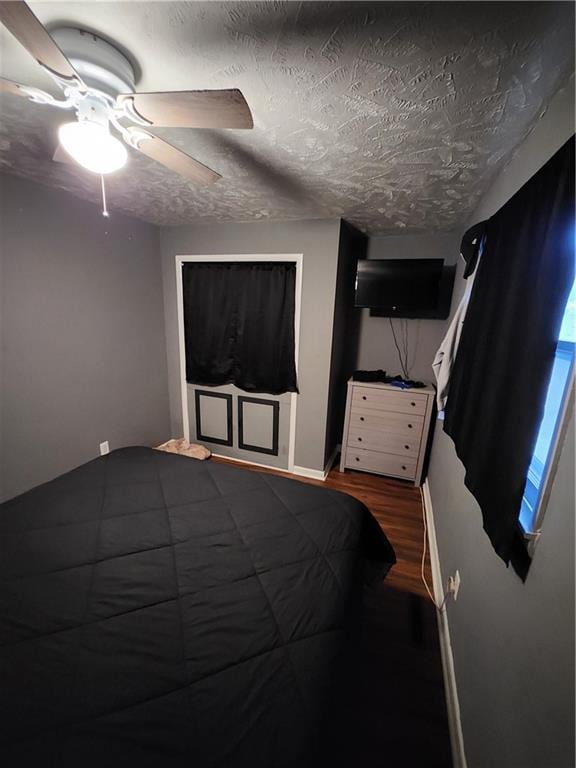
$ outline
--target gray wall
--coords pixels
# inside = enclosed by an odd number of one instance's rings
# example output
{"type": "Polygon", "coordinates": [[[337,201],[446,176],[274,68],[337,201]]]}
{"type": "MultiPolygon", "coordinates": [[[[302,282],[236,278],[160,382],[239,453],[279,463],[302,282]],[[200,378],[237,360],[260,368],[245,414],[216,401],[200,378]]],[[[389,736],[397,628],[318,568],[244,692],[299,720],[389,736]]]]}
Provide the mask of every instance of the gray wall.
{"type": "MultiPolygon", "coordinates": [[[[437,424],[429,473],[443,581],[458,568],[463,579],[457,604],[449,604],[448,613],[465,742],[469,768],[572,768],[574,761],[574,416],[565,440],[543,526],[543,531],[525,584],[496,555],[483,531],[479,506],[464,486],[463,468],[455,454],[452,443],[437,424]]],[[[545,115],[482,200],[472,220],[479,221],[492,214],[534,174],[574,132],[573,86],[558,95],[545,115]]]]}
{"type": "Polygon", "coordinates": [[[150,225],[113,212],[109,220],[104,219],[99,208],[67,194],[4,175],[0,179],[1,348],[0,453],[2,497],[6,499],[97,456],[100,441],[109,440],[111,449],[130,444],[150,444],[169,438],[169,421],[161,276],[157,230],[150,225]]]}
{"type": "Polygon", "coordinates": [[[201,255],[303,253],[303,283],[298,376],[300,393],[298,398],[295,451],[295,465],[320,470],[324,469],[325,440],[327,425],[327,409],[332,341],[334,302],[336,284],[340,219],[288,222],[262,222],[238,224],[204,225],[164,228],[161,233],[166,335],[170,400],[171,428],[173,437],[182,435],[182,427],[177,318],[175,256],[180,255],[201,255]]]}
{"type": "MultiPolygon", "coordinates": [[[[368,258],[381,259],[440,258],[453,265],[458,259],[461,233],[435,234],[429,235],[406,235],[374,237],[370,239],[368,249],[368,258]]],[[[358,358],[358,369],[384,369],[391,375],[401,374],[401,369],[388,318],[371,317],[368,309],[362,309],[360,340],[358,358]]],[[[432,380],[431,363],[447,329],[447,320],[409,319],[408,324],[410,351],[411,377],[429,382],[432,380]]],[[[398,335],[400,320],[393,320],[398,335]]]]}

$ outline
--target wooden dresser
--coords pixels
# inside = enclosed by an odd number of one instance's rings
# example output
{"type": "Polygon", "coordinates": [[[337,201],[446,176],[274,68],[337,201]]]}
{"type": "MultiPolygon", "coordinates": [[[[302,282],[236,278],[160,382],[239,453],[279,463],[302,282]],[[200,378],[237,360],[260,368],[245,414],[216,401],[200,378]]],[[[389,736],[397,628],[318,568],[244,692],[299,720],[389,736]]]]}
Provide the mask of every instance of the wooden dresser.
{"type": "Polygon", "coordinates": [[[346,412],[341,455],[340,472],[348,468],[406,479],[419,486],[422,482],[429,432],[435,404],[435,391],[430,385],[424,388],[403,390],[386,384],[348,381],[346,412]]]}

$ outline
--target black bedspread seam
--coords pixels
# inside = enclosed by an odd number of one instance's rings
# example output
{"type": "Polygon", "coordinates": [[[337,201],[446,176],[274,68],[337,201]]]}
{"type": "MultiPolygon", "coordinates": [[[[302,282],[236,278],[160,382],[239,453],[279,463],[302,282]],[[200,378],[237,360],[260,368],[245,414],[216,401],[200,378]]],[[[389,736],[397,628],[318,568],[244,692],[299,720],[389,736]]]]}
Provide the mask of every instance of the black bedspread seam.
{"type": "Polygon", "coordinates": [[[179,583],[176,559],[173,540],[171,524],[169,512],[166,503],[163,481],[157,462],[157,455],[153,452],[153,462],[163,500],[165,512],[165,516],[170,542],[170,548],[172,559],[174,582],[177,594],[176,599],[178,610],[180,643],[181,649],[181,661],[183,668],[184,679],[187,679],[187,672],[185,658],[185,645],[183,623],[183,614],[182,610],[181,597],[179,593],[179,583]]]}
{"type": "MultiPolygon", "coordinates": [[[[303,563],[317,561],[317,555],[300,559],[269,568],[261,569],[240,578],[212,585],[196,590],[179,590],[177,594],[171,597],[124,610],[120,612],[97,618],[90,621],[84,621],[54,630],[46,632],[42,632],[8,643],[0,643],[2,649],[14,647],[23,643],[37,641],[60,633],[73,631],[85,627],[119,618],[142,610],[146,610],[167,603],[176,601],[178,597],[185,598],[194,595],[198,595],[245,581],[251,579],[289,567],[303,563]]],[[[336,550],[331,550],[328,554],[338,554],[346,552],[355,552],[357,548],[344,548],[336,550]]],[[[171,545],[166,545],[165,548],[171,545]]]]}
{"type": "MultiPolygon", "coordinates": [[[[186,543],[195,538],[199,539],[207,537],[191,537],[182,541],[178,541],[173,544],[169,543],[143,549],[134,550],[118,555],[114,555],[98,560],[92,560],[51,570],[31,573],[0,579],[0,583],[8,584],[55,574],[82,568],[86,568],[126,557],[167,549],[186,543]]],[[[331,549],[326,551],[326,554],[334,554],[346,551],[355,551],[356,547],[351,548],[331,549]]],[[[300,560],[285,563],[281,566],[277,566],[278,568],[316,558],[304,558],[300,560]]],[[[264,573],[274,569],[270,568],[258,572],[264,573]]],[[[223,532],[230,532],[236,529],[229,529],[223,532]]],[[[243,527],[243,529],[253,527],[253,525],[243,527]]],[[[315,542],[311,539],[315,546],[315,542]]]]}
{"type": "Polygon", "coordinates": [[[97,557],[99,545],[102,520],[102,514],[104,509],[106,497],[106,486],[108,467],[108,456],[106,456],[104,462],[102,484],[102,497],[99,516],[97,521],[97,525],[95,534],[94,561],[91,568],[89,582],[86,594],[86,600],[83,620],[85,621],[89,615],[91,604],[92,590],[94,582],[96,567],[97,557]]]}
{"type": "MultiPolygon", "coordinates": [[[[60,523],[52,525],[38,526],[27,528],[7,529],[8,533],[26,534],[35,531],[49,530],[79,526],[88,525],[94,522],[121,519],[148,513],[164,513],[164,510],[172,511],[197,505],[201,505],[208,501],[212,501],[216,499],[224,501],[234,494],[222,494],[220,491],[217,496],[212,496],[205,499],[185,502],[160,507],[156,506],[145,509],[139,512],[129,512],[121,514],[91,518],[76,522],[60,523]]],[[[260,520],[255,522],[244,524],[242,528],[248,528],[263,524],[264,520],[260,520]]],[[[330,504],[323,504],[315,507],[316,510],[330,507],[330,504]]],[[[200,535],[197,537],[207,536],[226,531],[216,531],[200,535]]],[[[241,492],[246,493],[263,489],[259,488],[252,488],[241,492]]],[[[213,483],[215,486],[215,482],[212,477],[208,475],[213,483]]],[[[339,504],[342,506],[342,501],[338,499],[339,504]]],[[[0,533],[7,532],[0,529],[0,533]]],[[[269,485],[267,490],[272,490],[269,485]]],[[[235,493],[233,498],[238,498],[235,493]]],[[[358,505],[363,505],[359,500],[358,505]]]]}
{"type": "Polygon", "coordinates": [[[67,626],[62,628],[25,637],[13,642],[0,644],[0,648],[7,649],[19,646],[23,644],[41,640],[56,635],[77,630],[88,627],[135,613],[142,610],[147,610],[165,604],[177,601],[177,594],[172,597],[167,598],[123,611],[109,616],[100,617],[93,620],[67,626]]]}
{"type": "MultiPolygon", "coordinates": [[[[269,597],[263,584],[259,574],[256,569],[251,549],[247,544],[243,536],[237,521],[229,507],[228,512],[237,530],[239,536],[248,553],[253,566],[256,577],[269,609],[272,618],[276,626],[277,632],[281,642],[280,648],[284,648],[284,655],[288,663],[293,678],[294,684],[302,703],[303,711],[307,712],[306,701],[301,689],[300,682],[293,663],[288,647],[289,641],[286,640],[280,626],[269,597]]],[[[313,731],[315,730],[309,720],[308,727],[313,731]]],[[[215,485],[220,490],[215,479],[212,478],[215,485]]]]}
{"type": "Polygon", "coordinates": [[[79,521],[62,522],[53,524],[20,528],[16,526],[12,529],[8,526],[0,526],[0,532],[11,532],[26,533],[36,531],[50,530],[69,527],[86,525],[94,522],[126,518],[126,517],[135,516],[151,512],[163,512],[164,508],[157,506],[141,509],[139,512],[128,512],[120,514],[103,516],[100,519],[98,516],[84,519],[79,521]]]}
{"type": "Polygon", "coordinates": [[[342,592],[343,588],[326,556],[314,538],[306,529],[302,524],[295,513],[291,510],[284,500],[267,480],[265,481],[268,486],[301,529],[314,545],[316,547],[317,551],[332,575],[332,576],[341,595],[344,596],[342,592]]]}
{"type": "MultiPolygon", "coordinates": [[[[19,534],[24,534],[36,531],[50,530],[87,525],[94,523],[131,517],[149,513],[163,513],[166,508],[170,511],[200,504],[216,499],[226,500],[230,494],[223,494],[219,491],[217,496],[211,496],[204,499],[196,499],[169,505],[148,507],[137,512],[128,512],[120,514],[90,517],[79,521],[71,521],[39,526],[21,527],[17,525],[13,527],[0,525],[0,533],[19,534]]],[[[344,495],[331,489],[325,489],[333,498],[337,498],[339,505],[343,510],[342,501],[338,497],[344,495]]],[[[242,490],[242,494],[254,491],[261,490],[261,486],[242,490]]],[[[243,528],[259,525],[262,521],[245,524],[243,528]]],[[[211,480],[215,484],[211,475],[207,472],[205,473],[211,480]]],[[[322,504],[319,508],[328,507],[328,504],[322,504]]],[[[303,482],[294,477],[294,482],[303,482]]],[[[290,481],[292,478],[282,478],[290,481]]],[[[363,506],[361,502],[357,500],[359,505],[363,506]]],[[[349,518],[348,510],[345,510],[349,518]]],[[[268,489],[272,489],[267,484],[268,489]]]]}
{"type": "MultiPolygon", "coordinates": [[[[223,673],[235,667],[243,665],[263,656],[286,649],[290,646],[313,637],[343,631],[342,626],[336,626],[307,635],[301,638],[284,642],[277,646],[258,653],[197,678],[163,692],[117,708],[113,710],[84,718],[80,720],[58,724],[55,728],[76,727],[89,722],[112,716],[117,714],[151,702],[195,686],[210,678],[223,673]]],[[[0,744],[13,744],[22,741],[21,738],[16,740],[1,740],[0,744]]],[[[53,724],[48,724],[45,729],[54,729],[53,724]]]]}

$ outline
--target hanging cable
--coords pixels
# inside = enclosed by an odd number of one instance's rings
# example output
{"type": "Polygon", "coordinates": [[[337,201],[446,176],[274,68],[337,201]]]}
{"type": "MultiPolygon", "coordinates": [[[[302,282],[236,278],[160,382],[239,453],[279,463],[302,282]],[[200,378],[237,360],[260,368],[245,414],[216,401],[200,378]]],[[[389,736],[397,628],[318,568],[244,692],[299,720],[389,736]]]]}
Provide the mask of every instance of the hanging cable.
{"type": "Polygon", "coordinates": [[[409,379],[404,363],[402,354],[398,340],[396,334],[392,320],[392,318],[388,318],[392,332],[395,346],[397,351],[402,373],[405,379],[409,379]]]}
{"type": "Polygon", "coordinates": [[[406,373],[406,378],[410,378],[409,351],[408,323],[408,319],[403,319],[402,323],[403,335],[404,366],[406,373]]]}
{"type": "Polygon", "coordinates": [[[109,217],[109,213],[107,209],[106,193],[105,188],[104,176],[101,174],[101,184],[102,204],[103,206],[102,215],[107,218],[109,217]]]}

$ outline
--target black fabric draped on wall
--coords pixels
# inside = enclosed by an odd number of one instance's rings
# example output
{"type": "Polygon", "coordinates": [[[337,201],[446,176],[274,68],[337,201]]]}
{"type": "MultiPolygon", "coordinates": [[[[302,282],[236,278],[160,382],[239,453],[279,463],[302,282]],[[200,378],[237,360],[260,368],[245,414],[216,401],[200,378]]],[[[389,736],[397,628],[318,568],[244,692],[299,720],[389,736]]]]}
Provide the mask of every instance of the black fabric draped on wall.
{"type": "Polygon", "coordinates": [[[466,470],[466,485],[478,501],[482,511],[484,527],[498,555],[525,579],[530,562],[519,523],[519,514],[527,472],[541,419],[563,313],[574,278],[574,141],[572,137],[485,225],[482,253],[451,378],[444,428],[454,441],[457,453],[466,470]]]}
{"type": "Polygon", "coordinates": [[[189,383],[213,386],[231,383],[246,391],[278,394],[297,391],[294,332],[296,267],[294,263],[276,262],[233,262],[197,263],[184,263],[182,268],[186,363],[186,378],[189,383]]]}

